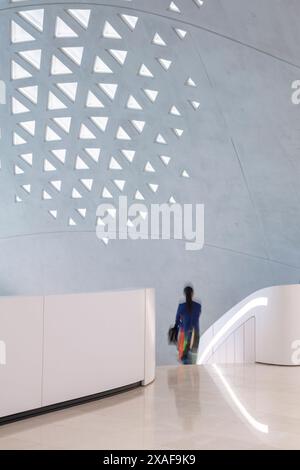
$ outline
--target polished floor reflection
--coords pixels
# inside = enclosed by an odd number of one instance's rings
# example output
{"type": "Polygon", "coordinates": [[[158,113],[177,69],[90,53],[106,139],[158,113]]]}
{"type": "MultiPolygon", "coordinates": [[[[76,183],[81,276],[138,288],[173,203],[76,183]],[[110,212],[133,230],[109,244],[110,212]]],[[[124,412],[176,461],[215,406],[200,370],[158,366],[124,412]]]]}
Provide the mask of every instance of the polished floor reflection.
{"type": "Polygon", "coordinates": [[[80,406],[14,423],[0,427],[0,449],[267,449],[271,448],[300,449],[300,368],[257,365],[224,365],[165,367],[158,367],[156,382],[145,388],[140,388],[118,395],[80,406]]]}

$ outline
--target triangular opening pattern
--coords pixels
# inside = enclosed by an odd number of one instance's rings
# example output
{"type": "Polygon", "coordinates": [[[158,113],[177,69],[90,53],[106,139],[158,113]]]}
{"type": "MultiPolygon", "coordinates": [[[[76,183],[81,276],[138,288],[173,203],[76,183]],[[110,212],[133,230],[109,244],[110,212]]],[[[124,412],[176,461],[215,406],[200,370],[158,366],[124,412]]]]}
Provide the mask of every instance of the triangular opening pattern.
{"type": "Polygon", "coordinates": [[[56,20],[55,33],[55,37],[58,38],[71,38],[78,37],[77,33],[69,26],[59,17],[57,17],[56,20]]]}
{"type": "Polygon", "coordinates": [[[12,43],[20,43],[24,42],[35,41],[35,38],[24,29],[17,23],[15,21],[11,21],[11,39],[12,43]]]}
{"type": "Polygon", "coordinates": [[[68,9],[68,13],[85,29],[87,29],[89,25],[91,10],[87,9],[68,9]]]}
{"type": "Polygon", "coordinates": [[[138,21],[138,17],[130,15],[125,14],[121,14],[120,16],[121,18],[129,28],[133,31],[135,28],[138,21]]]}
{"type": "Polygon", "coordinates": [[[104,25],[103,32],[103,36],[104,38],[115,39],[121,39],[121,36],[111,24],[107,21],[106,20],[104,25]]]}
{"type": "Polygon", "coordinates": [[[26,10],[20,11],[17,13],[30,24],[35,27],[38,31],[42,32],[43,31],[44,17],[44,9],[36,9],[34,10],[26,10]]]}

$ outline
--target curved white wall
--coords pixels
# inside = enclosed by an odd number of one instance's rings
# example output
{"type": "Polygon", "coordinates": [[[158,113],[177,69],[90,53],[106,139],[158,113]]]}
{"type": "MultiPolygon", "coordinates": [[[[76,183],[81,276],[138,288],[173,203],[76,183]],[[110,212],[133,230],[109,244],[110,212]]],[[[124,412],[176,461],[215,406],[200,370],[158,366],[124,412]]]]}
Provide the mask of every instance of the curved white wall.
{"type": "Polygon", "coordinates": [[[280,365],[299,365],[300,327],[300,285],[292,285],[290,286],[275,286],[257,291],[239,303],[224,315],[207,330],[201,337],[198,354],[198,364],[209,363],[259,362],[280,365]]]}

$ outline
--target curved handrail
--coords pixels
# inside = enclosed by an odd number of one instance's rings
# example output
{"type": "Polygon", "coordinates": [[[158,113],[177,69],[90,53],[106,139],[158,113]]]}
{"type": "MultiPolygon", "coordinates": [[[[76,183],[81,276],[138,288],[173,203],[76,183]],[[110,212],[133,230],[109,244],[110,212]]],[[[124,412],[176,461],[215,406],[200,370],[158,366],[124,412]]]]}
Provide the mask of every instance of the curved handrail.
{"type": "Polygon", "coordinates": [[[261,295],[265,289],[262,289],[250,295],[233,307],[212,325],[205,332],[201,337],[198,351],[197,364],[203,364],[210,356],[215,346],[235,329],[236,329],[238,324],[245,323],[252,314],[253,310],[259,307],[266,307],[268,304],[268,297],[261,295]]]}

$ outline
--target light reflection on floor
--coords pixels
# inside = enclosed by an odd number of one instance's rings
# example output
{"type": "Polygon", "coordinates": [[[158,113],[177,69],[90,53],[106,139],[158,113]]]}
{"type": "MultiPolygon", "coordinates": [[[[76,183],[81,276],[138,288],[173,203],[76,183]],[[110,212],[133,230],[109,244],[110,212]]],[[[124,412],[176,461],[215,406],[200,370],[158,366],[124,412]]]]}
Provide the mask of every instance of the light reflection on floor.
{"type": "Polygon", "coordinates": [[[300,368],[292,368],[258,365],[222,365],[215,367],[214,365],[202,366],[158,367],[156,382],[145,388],[140,388],[95,402],[0,427],[0,449],[229,449],[300,448],[300,368]]]}

